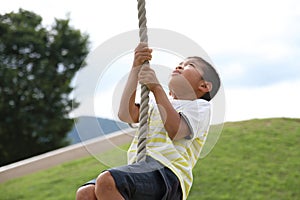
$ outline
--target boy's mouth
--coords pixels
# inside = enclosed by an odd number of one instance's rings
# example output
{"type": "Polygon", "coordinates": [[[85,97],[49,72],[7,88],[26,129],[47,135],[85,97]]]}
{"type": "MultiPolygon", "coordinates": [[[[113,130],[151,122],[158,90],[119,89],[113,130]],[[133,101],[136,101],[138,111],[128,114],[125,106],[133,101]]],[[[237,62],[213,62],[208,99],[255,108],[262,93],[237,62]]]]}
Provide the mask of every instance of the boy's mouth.
{"type": "Polygon", "coordinates": [[[180,71],[176,70],[174,70],[171,75],[172,75],[172,76],[181,74],[180,71]]]}

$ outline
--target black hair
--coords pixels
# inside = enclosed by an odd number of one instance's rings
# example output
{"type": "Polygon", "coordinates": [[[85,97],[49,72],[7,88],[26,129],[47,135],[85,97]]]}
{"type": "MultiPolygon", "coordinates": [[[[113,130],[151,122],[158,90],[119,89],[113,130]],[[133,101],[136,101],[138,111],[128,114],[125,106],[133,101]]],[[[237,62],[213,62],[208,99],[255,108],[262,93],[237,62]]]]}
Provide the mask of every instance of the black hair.
{"type": "Polygon", "coordinates": [[[220,87],[221,83],[220,78],[217,72],[213,66],[205,60],[202,58],[198,56],[193,56],[191,57],[186,58],[189,59],[197,59],[197,60],[204,65],[199,66],[203,72],[203,77],[204,81],[211,82],[212,84],[212,90],[203,95],[200,99],[204,99],[208,101],[210,101],[217,93],[220,87]]]}

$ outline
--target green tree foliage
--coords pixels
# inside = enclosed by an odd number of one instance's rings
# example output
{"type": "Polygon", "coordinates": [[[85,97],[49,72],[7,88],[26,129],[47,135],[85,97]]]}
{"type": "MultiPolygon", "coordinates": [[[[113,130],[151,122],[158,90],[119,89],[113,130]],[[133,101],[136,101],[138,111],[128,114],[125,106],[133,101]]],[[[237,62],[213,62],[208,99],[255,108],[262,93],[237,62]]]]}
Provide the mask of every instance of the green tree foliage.
{"type": "Polygon", "coordinates": [[[42,23],[42,18],[38,15],[32,12],[20,9],[18,13],[11,12],[0,16],[0,166],[55,149],[67,145],[66,135],[73,125],[73,120],[67,117],[71,110],[79,105],[77,103],[73,104],[70,95],[73,89],[70,85],[72,79],[79,68],[85,65],[84,60],[89,51],[88,47],[89,41],[88,35],[84,34],[69,25],[69,19],[63,20],[57,18],[51,27],[43,27],[42,23]]]}

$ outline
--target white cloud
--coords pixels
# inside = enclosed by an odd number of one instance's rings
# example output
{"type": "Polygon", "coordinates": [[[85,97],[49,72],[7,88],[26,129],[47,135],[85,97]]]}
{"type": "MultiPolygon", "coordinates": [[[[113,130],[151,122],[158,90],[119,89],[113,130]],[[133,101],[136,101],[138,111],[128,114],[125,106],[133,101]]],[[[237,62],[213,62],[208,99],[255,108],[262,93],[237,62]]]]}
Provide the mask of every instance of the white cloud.
{"type": "Polygon", "coordinates": [[[240,63],[236,62],[232,62],[234,63],[231,63],[223,65],[219,72],[222,77],[222,79],[227,80],[229,80],[233,78],[238,77],[245,76],[245,66],[244,66],[240,63]]]}
{"type": "MultiPolygon", "coordinates": [[[[289,117],[300,118],[300,109],[299,105],[300,99],[300,95],[298,91],[300,87],[300,80],[295,81],[291,81],[279,83],[265,87],[225,89],[226,106],[225,121],[237,121],[258,118],[289,117]]],[[[117,112],[119,104],[119,100],[121,93],[115,93],[116,88],[112,87],[110,90],[104,91],[86,99],[82,107],[81,107],[76,116],[85,115],[90,115],[108,118],[117,119],[117,112]],[[85,113],[90,110],[93,113],[85,113]]]]}
{"type": "MultiPolygon", "coordinates": [[[[168,29],[184,34],[203,47],[213,60],[223,56],[230,57],[224,62],[217,62],[221,67],[221,75],[225,81],[235,76],[238,80],[225,91],[228,106],[227,111],[227,120],[234,120],[275,116],[298,117],[299,109],[296,105],[300,102],[299,96],[295,91],[300,87],[299,81],[287,81],[283,83],[275,82],[278,74],[289,76],[285,71],[289,68],[295,75],[299,68],[297,64],[300,53],[299,42],[300,27],[299,23],[300,11],[300,2],[296,0],[255,0],[249,1],[230,0],[226,1],[218,0],[214,1],[180,0],[146,0],[148,27],[168,29]],[[277,71],[272,85],[262,87],[233,89],[240,85],[239,81],[248,75],[249,69],[267,68],[267,64],[271,70],[269,74],[259,74],[266,79],[271,79],[272,69],[277,71]],[[280,62],[286,65],[272,67],[273,63],[280,62]],[[284,93],[291,97],[288,101],[282,97],[284,93]],[[254,67],[251,60],[263,65],[254,67]]],[[[88,0],[84,2],[67,0],[57,1],[46,0],[42,1],[30,0],[23,1],[15,0],[5,0],[1,2],[0,13],[2,14],[23,8],[35,12],[44,18],[44,23],[50,25],[57,18],[65,18],[67,13],[70,13],[71,24],[84,32],[90,34],[93,48],[95,48],[103,42],[112,37],[123,32],[138,28],[137,9],[137,2],[120,0],[114,1],[101,1],[88,0]]],[[[85,104],[82,109],[83,114],[85,105],[89,107],[95,97],[97,102],[99,97],[87,94],[85,104]]],[[[106,106],[96,111],[106,116],[112,111],[106,106]]],[[[103,105],[111,105],[111,99],[100,97],[103,105]]],[[[105,97],[111,95],[102,93],[105,97]]],[[[269,69],[261,71],[266,73],[269,69]]],[[[295,79],[296,75],[290,78],[295,79]]],[[[251,75],[256,74],[251,71],[251,75]]]]}
{"type": "Polygon", "coordinates": [[[274,84],[270,86],[253,88],[225,89],[226,100],[227,104],[226,109],[226,121],[233,121],[250,119],[255,118],[285,117],[289,117],[300,118],[300,108],[299,104],[300,100],[300,93],[298,92],[300,87],[300,80],[295,81],[290,81],[274,84]]]}

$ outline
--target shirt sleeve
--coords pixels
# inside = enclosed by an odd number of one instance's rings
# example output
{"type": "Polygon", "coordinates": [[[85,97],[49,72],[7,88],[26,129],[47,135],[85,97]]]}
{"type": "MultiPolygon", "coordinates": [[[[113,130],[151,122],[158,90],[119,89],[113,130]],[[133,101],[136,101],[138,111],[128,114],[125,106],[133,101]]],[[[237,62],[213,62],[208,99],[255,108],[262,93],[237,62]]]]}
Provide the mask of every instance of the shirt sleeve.
{"type": "Polygon", "coordinates": [[[198,99],[184,106],[180,112],[179,113],[184,120],[185,120],[187,124],[190,129],[191,134],[187,136],[186,135],[186,139],[193,139],[197,137],[204,139],[209,127],[211,115],[211,106],[209,102],[201,99],[198,99]]]}

